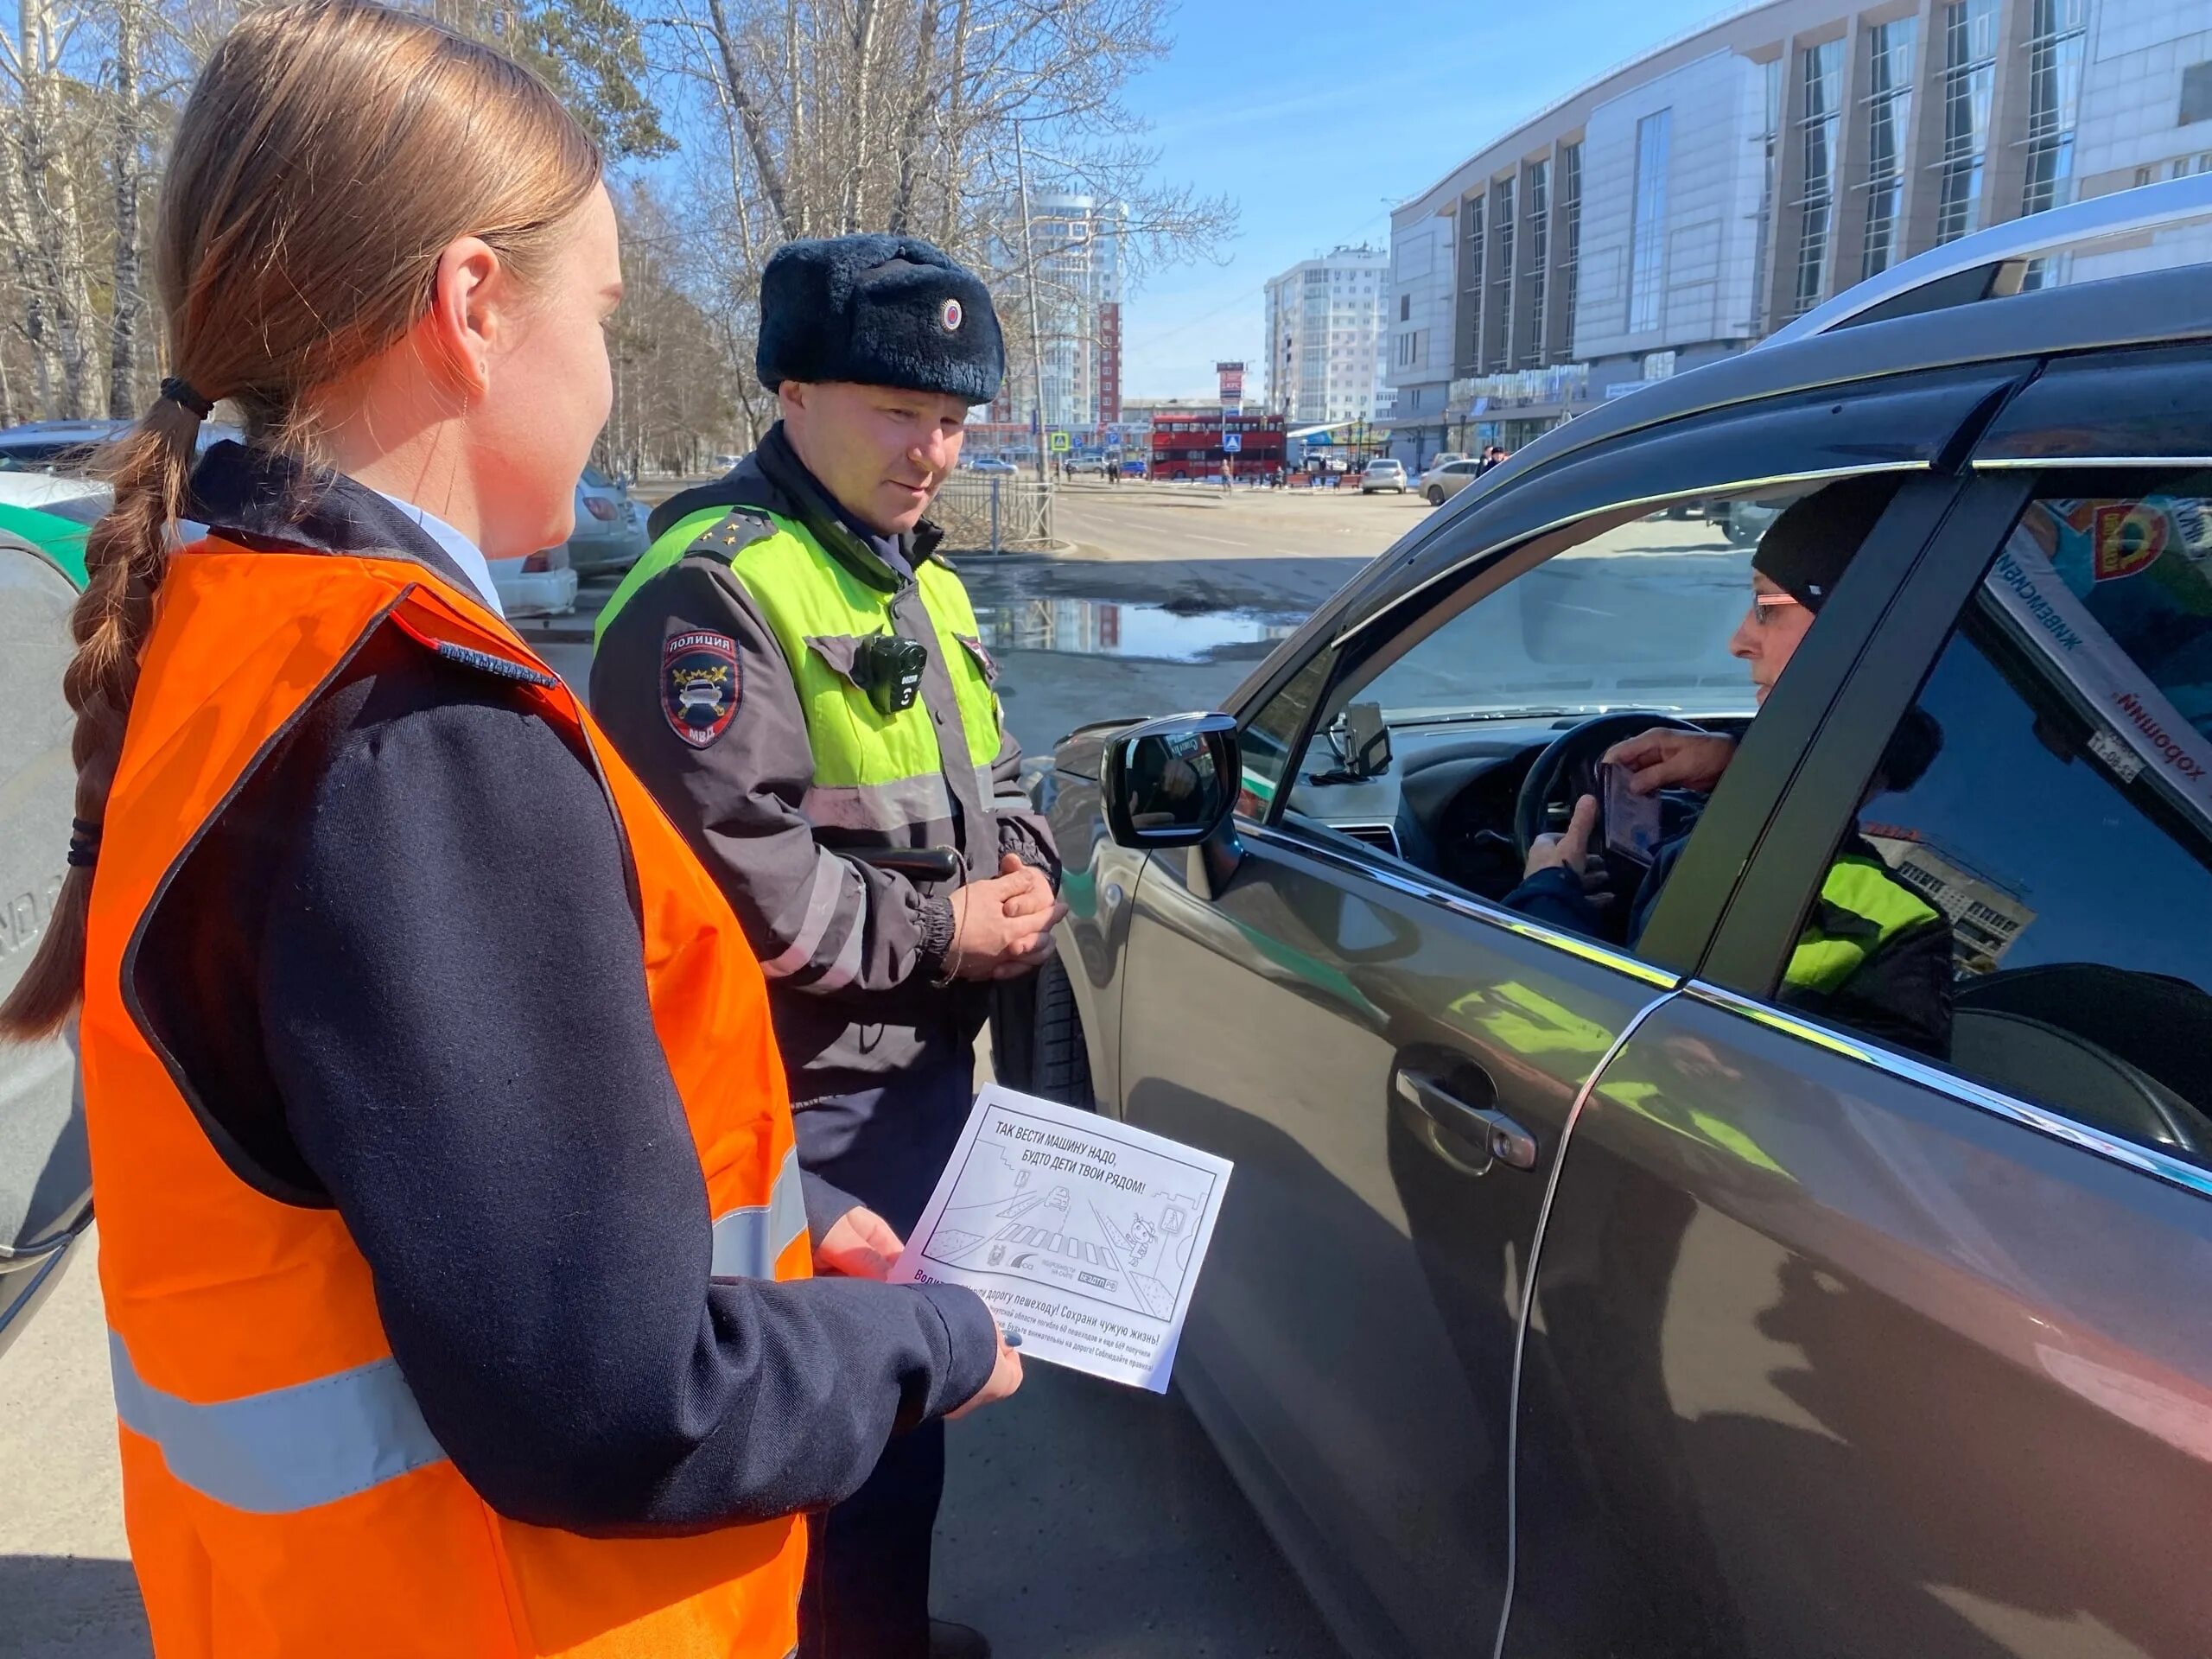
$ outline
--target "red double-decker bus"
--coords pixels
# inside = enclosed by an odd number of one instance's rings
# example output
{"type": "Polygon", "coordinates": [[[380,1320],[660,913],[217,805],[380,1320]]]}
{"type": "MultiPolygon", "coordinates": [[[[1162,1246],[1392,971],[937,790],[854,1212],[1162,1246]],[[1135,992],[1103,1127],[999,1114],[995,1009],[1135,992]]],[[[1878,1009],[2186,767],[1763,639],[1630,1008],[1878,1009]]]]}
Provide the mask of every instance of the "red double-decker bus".
{"type": "Polygon", "coordinates": [[[1285,425],[1281,418],[1252,414],[1225,416],[1217,410],[1159,411],[1152,418],[1151,474],[1154,479],[1219,480],[1224,458],[1230,462],[1234,477],[1257,478],[1284,467],[1286,452],[1285,425]],[[1240,448],[1233,454],[1224,450],[1224,434],[1236,434],[1240,448]]]}

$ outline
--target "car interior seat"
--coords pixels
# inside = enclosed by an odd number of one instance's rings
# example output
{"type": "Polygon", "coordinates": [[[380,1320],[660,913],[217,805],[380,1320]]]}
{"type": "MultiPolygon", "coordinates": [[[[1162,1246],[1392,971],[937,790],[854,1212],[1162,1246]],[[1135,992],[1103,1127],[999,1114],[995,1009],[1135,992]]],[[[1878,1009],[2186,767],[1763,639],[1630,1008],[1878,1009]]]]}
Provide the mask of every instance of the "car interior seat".
{"type": "Polygon", "coordinates": [[[2212,997],[2183,980],[2092,963],[2052,963],[1958,982],[1951,1058],[1960,1071],[2124,1137],[2197,1163],[2212,1163],[2212,1080],[2201,1058],[2212,1051],[2212,997]]]}

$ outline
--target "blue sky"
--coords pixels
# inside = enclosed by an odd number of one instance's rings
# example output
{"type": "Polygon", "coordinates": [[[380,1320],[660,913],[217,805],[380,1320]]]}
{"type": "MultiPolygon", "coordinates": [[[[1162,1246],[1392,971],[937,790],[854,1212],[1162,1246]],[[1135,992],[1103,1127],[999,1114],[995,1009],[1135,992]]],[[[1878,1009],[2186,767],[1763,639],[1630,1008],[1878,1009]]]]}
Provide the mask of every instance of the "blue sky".
{"type": "Polygon", "coordinates": [[[1243,213],[1220,264],[1186,265],[1154,273],[1129,296],[1125,313],[1125,397],[1206,395],[1217,359],[1260,359],[1263,283],[1289,265],[1342,243],[1387,246],[1389,210],[1526,117],[1620,62],[1714,16],[1720,0],[1557,0],[1483,4],[1475,0],[1389,0],[1372,9],[1332,0],[1182,0],[1170,55],[1132,82],[1127,102],[1150,124],[1163,177],[1236,200],[1243,213]]]}

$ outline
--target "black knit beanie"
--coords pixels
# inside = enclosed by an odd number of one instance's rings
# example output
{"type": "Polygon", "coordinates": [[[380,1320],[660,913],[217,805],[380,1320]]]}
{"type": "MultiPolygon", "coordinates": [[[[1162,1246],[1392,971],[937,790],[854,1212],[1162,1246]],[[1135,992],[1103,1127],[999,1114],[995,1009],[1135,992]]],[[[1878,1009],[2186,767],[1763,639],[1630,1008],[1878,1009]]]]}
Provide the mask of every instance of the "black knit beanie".
{"type": "Polygon", "coordinates": [[[1840,480],[1796,500],[1779,515],[1764,534],[1751,560],[1752,569],[1766,576],[1809,610],[1819,612],[1899,486],[1895,475],[1876,474],[1840,480]]]}

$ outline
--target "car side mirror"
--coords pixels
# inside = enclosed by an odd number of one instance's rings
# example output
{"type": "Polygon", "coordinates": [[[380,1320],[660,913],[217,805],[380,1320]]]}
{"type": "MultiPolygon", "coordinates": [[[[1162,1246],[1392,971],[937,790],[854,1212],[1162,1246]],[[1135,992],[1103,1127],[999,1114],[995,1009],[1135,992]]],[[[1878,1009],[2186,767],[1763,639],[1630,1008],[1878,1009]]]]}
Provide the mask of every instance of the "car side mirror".
{"type": "Polygon", "coordinates": [[[1224,714],[1178,715],[1143,724],[1112,741],[1105,749],[1101,791],[1109,833],[1118,846],[1141,850],[1192,846],[1209,840],[1231,814],[1241,774],[1238,734],[1234,720],[1224,714]]]}

